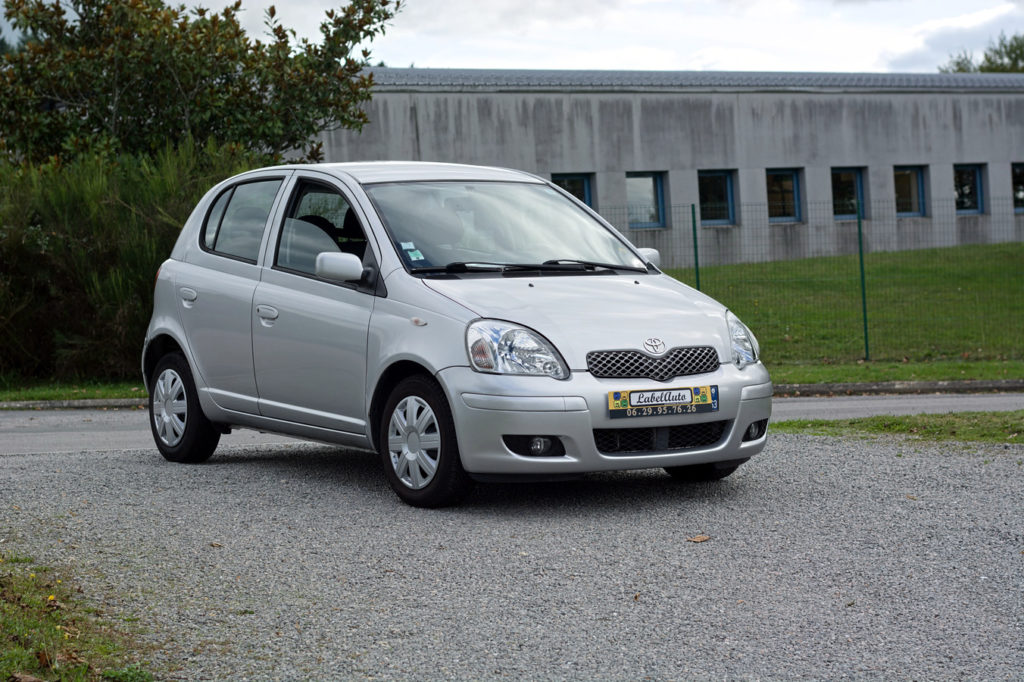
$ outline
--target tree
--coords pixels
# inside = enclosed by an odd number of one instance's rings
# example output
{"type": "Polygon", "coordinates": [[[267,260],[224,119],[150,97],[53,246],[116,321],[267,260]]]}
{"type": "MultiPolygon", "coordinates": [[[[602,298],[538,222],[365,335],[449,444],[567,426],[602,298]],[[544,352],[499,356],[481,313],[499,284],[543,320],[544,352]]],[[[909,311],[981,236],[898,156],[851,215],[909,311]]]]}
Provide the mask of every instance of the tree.
{"type": "Polygon", "coordinates": [[[358,47],[378,35],[400,7],[400,0],[352,0],[341,9],[328,11],[320,27],[321,42],[297,41],[294,31],[279,25],[273,6],[266,11],[267,41],[250,40],[239,24],[240,0],[219,13],[168,5],[162,0],[4,0],[5,13],[18,31],[33,38],[20,50],[4,55],[0,75],[0,143],[14,159],[29,161],[73,157],[83,152],[149,154],[189,138],[235,144],[276,158],[299,149],[315,159],[320,147],[311,141],[318,133],[341,127],[360,129],[368,120],[360,105],[369,99],[373,76],[364,71],[370,51],[358,47]]]}
{"type": "Polygon", "coordinates": [[[951,55],[948,64],[939,67],[939,71],[945,73],[972,72],[987,72],[1020,73],[1024,72],[1024,34],[1018,34],[1008,37],[1002,31],[997,40],[990,42],[980,62],[975,62],[973,55],[965,50],[955,55],[951,55]]]}

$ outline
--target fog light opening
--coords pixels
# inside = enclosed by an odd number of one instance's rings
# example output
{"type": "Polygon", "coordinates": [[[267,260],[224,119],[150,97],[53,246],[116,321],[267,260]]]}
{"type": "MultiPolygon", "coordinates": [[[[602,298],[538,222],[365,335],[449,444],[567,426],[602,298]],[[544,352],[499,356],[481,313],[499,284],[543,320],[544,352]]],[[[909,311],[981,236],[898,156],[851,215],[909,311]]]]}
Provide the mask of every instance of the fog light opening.
{"type": "Polygon", "coordinates": [[[743,441],[745,442],[757,440],[763,437],[766,433],[768,421],[767,419],[763,419],[754,422],[749,425],[744,434],[743,441]]]}
{"type": "Polygon", "coordinates": [[[565,455],[565,449],[561,441],[557,436],[549,435],[504,435],[502,438],[505,445],[509,450],[518,455],[532,457],[559,457],[565,455]]]}

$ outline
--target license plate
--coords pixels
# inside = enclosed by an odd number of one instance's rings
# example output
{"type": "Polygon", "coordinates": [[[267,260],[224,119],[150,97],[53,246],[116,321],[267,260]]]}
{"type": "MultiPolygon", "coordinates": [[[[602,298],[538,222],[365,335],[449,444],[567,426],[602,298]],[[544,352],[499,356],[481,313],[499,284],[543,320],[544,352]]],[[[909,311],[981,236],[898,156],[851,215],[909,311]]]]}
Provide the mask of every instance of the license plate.
{"type": "Polygon", "coordinates": [[[609,418],[624,418],[688,414],[718,411],[718,386],[701,386],[649,390],[613,391],[608,393],[609,418]]]}

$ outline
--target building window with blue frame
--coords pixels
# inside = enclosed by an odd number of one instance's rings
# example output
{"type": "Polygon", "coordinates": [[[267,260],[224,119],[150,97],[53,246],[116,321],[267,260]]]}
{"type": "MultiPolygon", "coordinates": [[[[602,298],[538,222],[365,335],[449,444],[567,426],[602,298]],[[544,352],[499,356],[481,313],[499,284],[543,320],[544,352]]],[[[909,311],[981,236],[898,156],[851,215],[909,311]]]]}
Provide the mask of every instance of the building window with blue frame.
{"type": "Polygon", "coordinates": [[[592,178],[592,174],[578,173],[567,173],[563,174],[552,174],[552,182],[556,185],[570,193],[588,206],[593,207],[592,178]]]}
{"type": "Polygon", "coordinates": [[[733,184],[734,171],[727,170],[698,171],[698,184],[701,220],[701,225],[735,225],[735,210],[733,184]]]}
{"type": "Polygon", "coordinates": [[[965,164],[963,165],[954,165],[954,191],[956,203],[956,210],[958,214],[979,214],[984,212],[983,166],[976,164],[965,164]]]}
{"type": "Polygon", "coordinates": [[[920,166],[903,166],[894,168],[894,187],[897,217],[916,217],[926,215],[925,206],[924,177],[924,168],[920,166]]]}
{"type": "Polygon", "coordinates": [[[832,185],[833,217],[838,220],[852,220],[858,218],[858,208],[862,218],[864,214],[863,183],[863,170],[859,168],[833,168],[831,177],[832,185]]]}
{"type": "Polygon", "coordinates": [[[1014,163],[1011,167],[1012,186],[1013,202],[1014,210],[1019,213],[1024,212],[1024,163],[1014,163]]]}
{"type": "Polygon", "coordinates": [[[633,229],[656,228],[662,228],[666,227],[665,214],[664,187],[664,172],[626,172],[626,194],[627,198],[629,227],[633,229]]]}
{"type": "Polygon", "coordinates": [[[800,222],[801,218],[799,170],[794,169],[770,169],[766,171],[769,222],[800,222]]]}

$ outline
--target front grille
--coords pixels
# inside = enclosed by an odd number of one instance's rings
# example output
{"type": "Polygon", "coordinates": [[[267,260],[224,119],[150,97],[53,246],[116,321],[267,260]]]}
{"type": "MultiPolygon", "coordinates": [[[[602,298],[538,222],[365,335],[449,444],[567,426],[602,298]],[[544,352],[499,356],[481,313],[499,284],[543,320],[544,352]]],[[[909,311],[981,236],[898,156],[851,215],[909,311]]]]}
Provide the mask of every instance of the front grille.
{"type": "Polygon", "coordinates": [[[661,356],[655,357],[637,350],[594,351],[586,355],[588,369],[594,377],[607,378],[646,378],[659,381],[667,381],[675,377],[712,372],[719,368],[718,352],[712,347],[699,346],[695,347],[675,347],[661,356]]]}
{"type": "Polygon", "coordinates": [[[723,437],[730,420],[661,427],[609,429],[594,429],[595,444],[600,453],[612,455],[642,453],[654,451],[683,450],[714,445],[723,437]]]}

